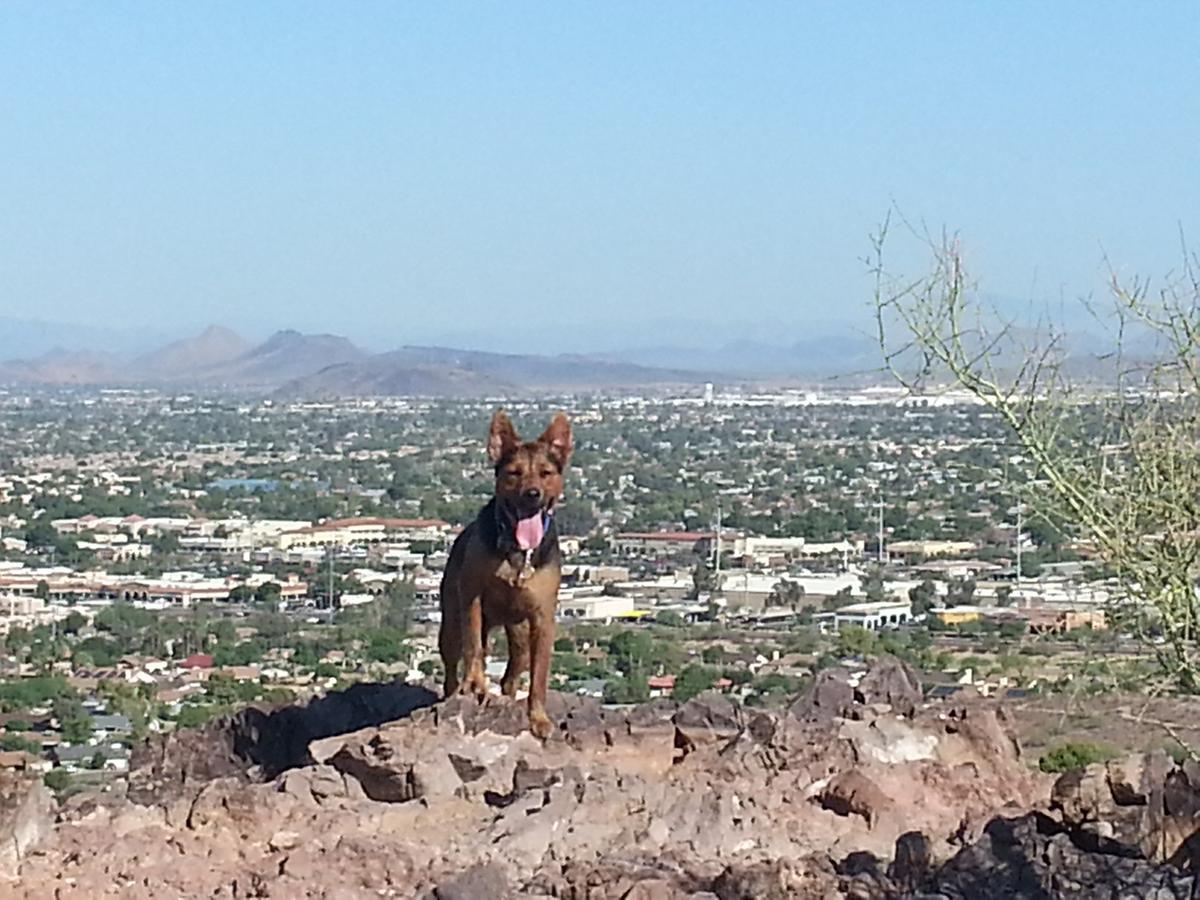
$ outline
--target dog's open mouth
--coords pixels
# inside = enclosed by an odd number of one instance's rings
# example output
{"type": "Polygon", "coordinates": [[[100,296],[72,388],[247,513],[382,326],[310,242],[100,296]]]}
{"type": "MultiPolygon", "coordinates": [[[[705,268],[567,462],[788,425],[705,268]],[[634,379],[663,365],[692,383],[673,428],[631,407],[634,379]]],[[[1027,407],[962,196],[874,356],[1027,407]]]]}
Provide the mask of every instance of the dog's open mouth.
{"type": "Polygon", "coordinates": [[[531,515],[517,519],[514,529],[516,543],[521,550],[534,550],[542,543],[545,531],[545,524],[543,512],[540,508],[531,515]]]}

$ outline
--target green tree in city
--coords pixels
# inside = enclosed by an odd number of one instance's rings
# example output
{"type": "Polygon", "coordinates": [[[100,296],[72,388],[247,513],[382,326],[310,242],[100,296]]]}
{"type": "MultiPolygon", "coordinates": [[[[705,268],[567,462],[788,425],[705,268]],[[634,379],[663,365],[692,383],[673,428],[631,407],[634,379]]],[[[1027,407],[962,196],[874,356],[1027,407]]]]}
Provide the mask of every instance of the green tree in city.
{"type": "Polygon", "coordinates": [[[672,695],[677,701],[686,701],[711,688],[716,680],[716,672],[704,666],[690,665],[684,668],[676,678],[675,684],[672,695]]]}
{"type": "Polygon", "coordinates": [[[277,583],[273,581],[268,581],[259,585],[254,592],[254,601],[261,605],[273,608],[278,606],[281,595],[281,586],[277,583]]]}
{"type": "Polygon", "coordinates": [[[877,652],[878,638],[875,633],[859,626],[848,625],[840,628],[838,634],[838,646],[839,652],[842,656],[869,657],[877,652]]]}
{"type": "Polygon", "coordinates": [[[923,581],[909,589],[908,595],[912,608],[913,615],[923,615],[936,605],[937,593],[935,583],[926,577],[923,581]]]}
{"type": "Polygon", "coordinates": [[[77,697],[61,696],[54,701],[52,709],[54,717],[59,722],[59,729],[63,739],[72,744],[80,744],[85,743],[92,737],[93,731],[92,720],[77,697]]]}

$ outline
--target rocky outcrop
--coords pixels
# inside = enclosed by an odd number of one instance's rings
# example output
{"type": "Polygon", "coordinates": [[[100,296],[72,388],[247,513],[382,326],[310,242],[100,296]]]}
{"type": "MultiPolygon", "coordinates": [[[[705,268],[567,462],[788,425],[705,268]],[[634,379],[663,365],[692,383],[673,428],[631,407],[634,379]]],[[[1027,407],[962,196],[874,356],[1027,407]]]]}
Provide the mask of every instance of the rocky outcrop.
{"type": "Polygon", "coordinates": [[[1051,808],[1059,814],[1064,827],[1081,848],[1104,854],[1167,863],[1194,872],[1200,872],[1200,765],[1190,759],[1176,765],[1165,753],[1159,752],[1102,763],[1060,776],[1051,793],[1051,808]]]}
{"type": "Polygon", "coordinates": [[[249,707],[233,715],[217,719],[202,728],[155,736],[135,749],[131,761],[129,799],[146,804],[193,795],[196,787],[216,778],[237,777],[256,779],[271,778],[286,770],[314,763],[308,748],[313,741],[400,719],[435,703],[437,696],[427,688],[398,682],[391,684],[355,684],[346,690],[315,698],[306,703],[269,709],[249,707]]]}
{"type": "Polygon", "coordinates": [[[54,822],[54,801],[49,792],[39,779],[4,771],[0,776],[0,876],[14,876],[21,862],[33,849],[50,835],[54,822]]]}
{"type": "Polygon", "coordinates": [[[1134,756],[1062,775],[1055,783],[1046,809],[990,820],[980,837],[939,867],[928,836],[913,832],[899,838],[886,871],[879,859],[858,853],[843,861],[841,889],[846,895],[867,898],[910,897],[925,900],[996,900],[1014,898],[1068,898],[1072,900],[1111,900],[1115,898],[1193,898],[1200,894],[1200,868],[1195,850],[1200,838],[1200,791],[1195,763],[1175,764],[1163,753],[1134,756]]]}
{"type": "Polygon", "coordinates": [[[915,675],[899,662],[885,661],[861,680],[841,671],[824,677],[785,714],[745,709],[721,695],[707,694],[682,704],[661,701],[625,709],[607,708],[592,700],[552,693],[548,703],[559,730],[544,744],[529,735],[524,705],[497,698],[484,703],[460,697],[435,705],[425,690],[401,685],[367,687],[282,710],[250,710],[201,730],[156,740],[139,750],[126,799],[76,806],[40,856],[21,861],[18,897],[166,896],[339,898],[360,897],[552,896],[566,898],[698,898],[832,896],[844,888],[917,883],[912,871],[949,856],[980,835],[988,818],[1008,803],[1027,810],[1046,789],[1024,764],[998,707],[981,700],[960,708],[923,707],[914,692],[915,675]],[[890,858],[899,839],[906,850],[897,874],[884,864],[838,869],[831,860],[890,858]],[[919,846],[905,834],[927,834],[919,846]]]}
{"type": "Polygon", "coordinates": [[[892,659],[859,678],[845,671],[826,674],[782,714],[744,708],[717,694],[619,709],[556,693],[548,701],[559,730],[545,743],[529,735],[524,705],[498,698],[482,703],[461,697],[430,706],[428,691],[396,685],[365,688],[284,710],[258,710],[148,744],[139,753],[126,798],[114,793],[63,808],[61,823],[35,854],[14,853],[14,897],[219,897],[353,898],[555,897],[582,900],[776,898],[1176,897],[1194,890],[1200,824],[1200,769],[1157,755],[1113,762],[1051,780],[1029,771],[1000,706],[977,697],[957,706],[925,705],[915,697],[913,672],[892,659]]]}

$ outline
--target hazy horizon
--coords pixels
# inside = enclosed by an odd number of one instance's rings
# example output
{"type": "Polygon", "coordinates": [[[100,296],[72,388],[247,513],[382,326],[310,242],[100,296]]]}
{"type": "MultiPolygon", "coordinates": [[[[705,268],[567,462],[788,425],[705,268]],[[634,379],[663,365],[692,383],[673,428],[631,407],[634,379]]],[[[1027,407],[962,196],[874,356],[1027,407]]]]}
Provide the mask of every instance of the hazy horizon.
{"type": "Polygon", "coordinates": [[[1180,232],[1194,231],[1200,196],[1198,17],[1183,3],[1142,8],[1066,3],[959,7],[705,4],[465,7],[286,4],[171,6],[136,4],[26,6],[0,11],[0,107],[8,139],[0,144],[0,316],[168,340],[220,323],[256,340],[283,328],[344,335],[374,351],[415,343],[546,354],[757,341],[779,346],[817,337],[866,334],[868,235],[893,204],[915,219],[958,230],[983,288],[1008,308],[1042,307],[1102,288],[1105,252],[1120,271],[1159,276],[1177,264],[1180,232]]]}

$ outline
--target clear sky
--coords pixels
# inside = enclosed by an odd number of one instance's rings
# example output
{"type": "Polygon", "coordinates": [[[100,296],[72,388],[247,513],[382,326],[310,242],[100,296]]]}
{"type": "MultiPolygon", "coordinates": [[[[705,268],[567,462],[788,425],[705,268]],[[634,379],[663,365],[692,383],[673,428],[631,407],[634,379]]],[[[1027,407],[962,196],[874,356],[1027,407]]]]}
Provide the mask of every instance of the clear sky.
{"type": "Polygon", "coordinates": [[[867,235],[893,201],[911,217],[958,229],[986,289],[1001,297],[1042,300],[1096,289],[1103,250],[1123,268],[1158,275],[1177,260],[1179,228],[1200,232],[1200,12],[1192,2],[606,3],[7,3],[0,6],[0,315],[182,331],[217,321],[259,335],[278,327],[337,331],[376,347],[438,341],[501,349],[590,349],[732,338],[791,341],[865,325],[867,235]]]}

